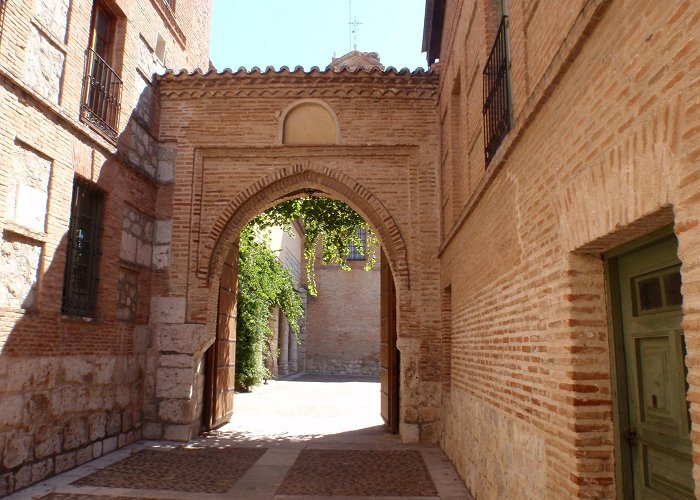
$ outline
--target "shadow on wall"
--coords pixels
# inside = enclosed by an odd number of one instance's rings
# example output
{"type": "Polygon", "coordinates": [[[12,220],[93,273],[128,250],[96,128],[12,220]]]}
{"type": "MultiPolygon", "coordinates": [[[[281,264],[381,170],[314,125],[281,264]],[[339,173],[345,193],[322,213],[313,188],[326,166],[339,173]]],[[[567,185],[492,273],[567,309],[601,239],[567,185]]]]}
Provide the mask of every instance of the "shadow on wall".
{"type": "MultiPolygon", "coordinates": [[[[73,142],[73,170],[68,170],[23,142],[15,141],[8,222],[4,228],[0,251],[3,263],[0,273],[0,324],[4,333],[0,342],[0,497],[140,439],[144,411],[155,414],[155,408],[144,407],[144,390],[152,394],[155,381],[147,377],[147,350],[153,344],[148,324],[153,271],[167,268],[169,231],[155,216],[159,154],[157,135],[157,105],[152,87],[147,85],[117,142],[117,153],[112,155],[90,138],[84,143],[57,125],[55,135],[69,144],[73,142]],[[81,188],[80,221],[72,221],[71,195],[74,184],[81,188]],[[80,238],[69,250],[70,231],[54,235],[57,220],[67,229],[68,224],[78,224],[71,234],[80,238]],[[69,276],[71,302],[64,301],[64,277],[69,276]],[[92,279],[90,269],[93,256],[96,264],[92,279]],[[66,261],[74,263],[67,272],[66,261]]],[[[165,164],[172,179],[172,156],[165,164]]],[[[56,147],[55,158],[65,154],[56,147]]],[[[42,103],[37,101],[30,104],[41,109],[42,103]]]]}

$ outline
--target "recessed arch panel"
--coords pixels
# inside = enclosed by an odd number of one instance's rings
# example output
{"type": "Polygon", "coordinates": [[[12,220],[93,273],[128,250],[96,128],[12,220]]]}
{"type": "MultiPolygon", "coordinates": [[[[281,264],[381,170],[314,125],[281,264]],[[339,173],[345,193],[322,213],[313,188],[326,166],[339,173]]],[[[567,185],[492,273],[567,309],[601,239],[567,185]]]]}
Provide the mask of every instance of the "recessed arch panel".
{"type": "Polygon", "coordinates": [[[332,108],[322,100],[314,99],[305,99],[293,103],[281,114],[279,135],[281,144],[294,145],[331,145],[340,143],[340,132],[337,117],[332,108]]]}

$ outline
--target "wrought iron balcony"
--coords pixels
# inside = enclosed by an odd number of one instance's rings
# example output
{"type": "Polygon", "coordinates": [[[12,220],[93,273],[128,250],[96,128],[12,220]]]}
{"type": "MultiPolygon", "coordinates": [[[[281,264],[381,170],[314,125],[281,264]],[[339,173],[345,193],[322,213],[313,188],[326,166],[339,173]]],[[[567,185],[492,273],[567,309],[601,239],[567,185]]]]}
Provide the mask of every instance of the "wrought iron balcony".
{"type": "Polygon", "coordinates": [[[509,56],[507,34],[507,16],[502,16],[496,39],[490,53],[485,67],[483,71],[483,112],[484,128],[485,162],[487,167],[511,127],[511,104],[509,74],[509,56]]]}
{"type": "Polygon", "coordinates": [[[112,139],[116,140],[121,101],[122,81],[106,61],[90,48],[86,50],[86,63],[83,87],[82,108],[81,117],[112,139]]]}

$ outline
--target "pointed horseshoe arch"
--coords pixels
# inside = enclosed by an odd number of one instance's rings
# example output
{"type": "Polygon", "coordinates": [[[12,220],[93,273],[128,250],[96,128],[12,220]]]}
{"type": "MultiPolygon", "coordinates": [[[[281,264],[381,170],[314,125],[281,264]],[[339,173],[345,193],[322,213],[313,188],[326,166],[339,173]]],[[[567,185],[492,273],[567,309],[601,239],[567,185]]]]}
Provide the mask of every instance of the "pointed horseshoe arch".
{"type": "Polygon", "coordinates": [[[280,170],[250,185],[236,196],[222,212],[207,238],[199,268],[201,273],[205,273],[209,283],[220,274],[226,256],[231,247],[238,245],[237,240],[244,225],[264,210],[271,207],[284,198],[307,189],[314,189],[346,203],[366,219],[375,230],[388,261],[390,267],[399,288],[410,289],[410,276],[408,267],[406,246],[400,231],[391,215],[381,201],[363,186],[351,178],[332,169],[315,165],[309,162],[302,162],[280,170]]]}
{"type": "Polygon", "coordinates": [[[226,208],[214,226],[207,239],[206,254],[200,264],[210,290],[210,305],[217,304],[215,320],[209,324],[215,329],[215,341],[205,354],[206,358],[204,426],[210,430],[228,421],[233,413],[233,374],[235,370],[235,294],[238,238],[244,225],[261,212],[283,199],[300,194],[309,189],[313,189],[345,202],[366,219],[375,230],[382,246],[381,270],[381,324],[380,329],[381,415],[390,431],[395,433],[399,432],[400,390],[399,376],[400,368],[400,355],[397,345],[398,332],[397,297],[402,289],[406,292],[410,287],[406,247],[400,232],[386,207],[367,189],[349,177],[329,169],[304,162],[278,171],[249,186],[237,195],[226,208]]]}

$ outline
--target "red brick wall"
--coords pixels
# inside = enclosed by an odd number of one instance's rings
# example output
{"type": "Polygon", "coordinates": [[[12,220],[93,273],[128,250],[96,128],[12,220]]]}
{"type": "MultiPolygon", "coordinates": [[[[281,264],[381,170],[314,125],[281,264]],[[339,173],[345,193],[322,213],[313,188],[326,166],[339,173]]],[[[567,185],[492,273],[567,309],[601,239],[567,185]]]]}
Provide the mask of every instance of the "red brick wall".
{"type": "MultiPolygon", "coordinates": [[[[485,2],[449,2],[442,45],[440,116],[455,117],[451,109],[459,105],[458,122],[442,121],[460,132],[444,147],[443,161],[457,150],[468,152],[460,173],[468,190],[441,214],[445,230],[440,258],[444,297],[451,297],[451,328],[444,331],[451,339],[451,389],[446,396],[441,442],[475,496],[480,498],[529,497],[535,498],[615,497],[613,429],[608,333],[602,253],[672,222],[680,242],[679,255],[683,263],[684,327],[687,338],[691,415],[697,423],[697,304],[698,176],[700,129],[698,45],[691,34],[700,18],[700,6],[692,2],[618,2],[509,2],[514,126],[488,168],[484,169],[481,72],[490,43],[484,33],[485,2]],[[455,81],[460,84],[459,101],[452,98],[455,81]]],[[[442,198],[458,196],[449,183],[443,182],[442,198]]]]}
{"type": "Polygon", "coordinates": [[[325,266],[317,264],[316,271],[317,297],[309,296],[307,313],[306,354],[305,372],[310,373],[324,373],[379,376],[380,320],[380,286],[379,263],[370,271],[364,271],[365,261],[347,261],[352,271],[345,271],[336,266],[325,266]]]}

